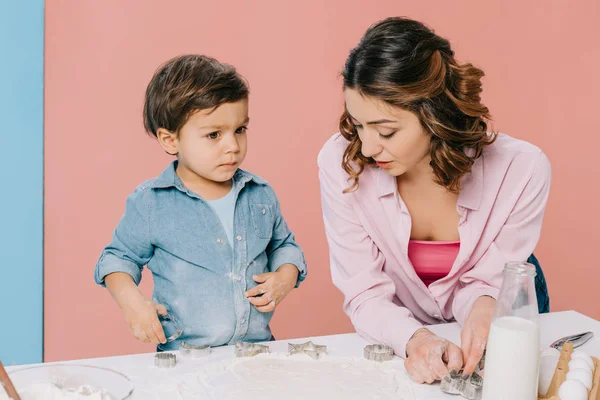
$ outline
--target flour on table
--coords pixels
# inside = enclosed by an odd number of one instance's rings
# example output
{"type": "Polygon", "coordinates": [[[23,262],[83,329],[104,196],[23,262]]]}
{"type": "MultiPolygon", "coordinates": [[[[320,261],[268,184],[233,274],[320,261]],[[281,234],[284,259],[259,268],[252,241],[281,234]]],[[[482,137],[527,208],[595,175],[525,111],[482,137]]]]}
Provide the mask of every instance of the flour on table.
{"type": "MultiPolygon", "coordinates": [[[[88,394],[82,394],[87,392],[83,392],[79,391],[75,392],[61,389],[50,383],[36,383],[21,390],[17,389],[22,400],[116,400],[111,395],[98,391],[92,391],[88,394]]],[[[0,388],[0,400],[10,400],[7,394],[0,388]]]]}
{"type": "Polygon", "coordinates": [[[378,363],[362,359],[331,357],[327,356],[314,360],[304,355],[263,354],[250,358],[241,358],[208,365],[197,372],[183,374],[148,387],[148,392],[140,393],[136,387],[136,393],[149,400],[186,400],[191,399],[238,400],[242,399],[285,400],[355,400],[373,399],[382,400],[416,400],[412,388],[414,384],[406,374],[401,360],[378,363]]]}

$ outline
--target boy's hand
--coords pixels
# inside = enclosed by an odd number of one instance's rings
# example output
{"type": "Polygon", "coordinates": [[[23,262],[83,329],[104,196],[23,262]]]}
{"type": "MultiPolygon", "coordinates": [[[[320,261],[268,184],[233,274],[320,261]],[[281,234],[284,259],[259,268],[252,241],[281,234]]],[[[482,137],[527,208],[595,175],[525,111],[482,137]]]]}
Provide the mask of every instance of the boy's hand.
{"type": "Polygon", "coordinates": [[[276,272],[264,273],[259,275],[255,275],[253,279],[260,284],[244,293],[248,299],[256,308],[259,312],[272,312],[275,308],[287,295],[296,285],[299,273],[297,267],[292,264],[284,264],[278,268],[276,272]]]}
{"type": "Polygon", "coordinates": [[[105,283],[111,294],[118,304],[124,313],[125,319],[135,337],[146,343],[151,342],[155,344],[166,343],[166,340],[162,326],[158,318],[158,314],[164,315],[168,313],[165,307],[152,301],[147,300],[137,287],[133,279],[129,274],[122,272],[116,272],[110,274],[105,277],[105,283]]]}
{"type": "Polygon", "coordinates": [[[142,297],[131,302],[123,308],[125,318],[133,335],[138,339],[145,343],[162,344],[166,343],[166,338],[161,324],[158,318],[158,314],[164,315],[168,313],[165,307],[152,301],[149,301],[142,297]]]}

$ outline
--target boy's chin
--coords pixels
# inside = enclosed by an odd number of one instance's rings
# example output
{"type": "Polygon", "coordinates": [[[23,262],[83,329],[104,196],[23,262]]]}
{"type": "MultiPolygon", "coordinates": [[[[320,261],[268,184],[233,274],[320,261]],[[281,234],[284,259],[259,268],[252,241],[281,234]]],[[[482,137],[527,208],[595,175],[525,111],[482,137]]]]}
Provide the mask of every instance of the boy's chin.
{"type": "Polygon", "coordinates": [[[210,178],[209,179],[215,182],[220,183],[224,183],[228,182],[232,179],[235,174],[236,170],[237,172],[237,167],[236,169],[229,171],[216,174],[210,178]]]}

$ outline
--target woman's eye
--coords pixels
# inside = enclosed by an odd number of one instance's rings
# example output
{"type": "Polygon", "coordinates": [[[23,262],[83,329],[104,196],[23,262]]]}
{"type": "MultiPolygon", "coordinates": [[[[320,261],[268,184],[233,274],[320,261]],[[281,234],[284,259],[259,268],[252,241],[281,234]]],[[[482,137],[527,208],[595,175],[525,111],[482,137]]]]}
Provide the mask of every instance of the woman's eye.
{"type": "Polygon", "coordinates": [[[397,132],[398,131],[393,131],[395,132],[392,132],[388,134],[383,134],[379,133],[379,136],[384,139],[389,139],[393,137],[397,132]]]}

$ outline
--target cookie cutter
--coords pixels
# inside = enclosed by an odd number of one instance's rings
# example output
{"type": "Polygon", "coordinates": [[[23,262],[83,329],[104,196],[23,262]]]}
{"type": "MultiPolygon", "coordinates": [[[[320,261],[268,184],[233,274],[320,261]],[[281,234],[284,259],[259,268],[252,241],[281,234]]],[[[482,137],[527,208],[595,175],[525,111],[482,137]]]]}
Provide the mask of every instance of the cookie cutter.
{"type": "Polygon", "coordinates": [[[200,358],[208,356],[210,354],[211,350],[210,346],[201,346],[192,344],[185,342],[180,342],[179,344],[180,350],[180,354],[188,357],[195,358],[200,358]]]}
{"type": "Polygon", "coordinates": [[[234,352],[237,357],[253,357],[259,354],[263,354],[270,353],[270,346],[253,343],[247,342],[235,342],[234,352]]]}
{"type": "Polygon", "coordinates": [[[392,360],[394,357],[394,350],[390,347],[385,345],[377,344],[369,345],[365,346],[364,351],[364,357],[368,360],[379,362],[382,362],[392,360]]]}
{"type": "Polygon", "coordinates": [[[289,355],[299,354],[303,354],[307,355],[316,360],[323,354],[327,354],[327,347],[323,345],[319,345],[315,344],[311,341],[304,343],[298,344],[288,343],[288,351],[289,355]]]}
{"type": "Polygon", "coordinates": [[[177,339],[182,335],[183,331],[177,323],[173,316],[168,312],[164,315],[160,314],[157,315],[162,326],[167,342],[171,342],[177,339]]]}
{"type": "Polygon", "coordinates": [[[479,400],[482,398],[483,380],[480,374],[485,362],[485,351],[477,366],[475,371],[468,377],[463,377],[463,369],[457,372],[451,371],[449,376],[442,377],[440,388],[443,392],[450,394],[456,394],[470,400],[479,400]]]}
{"type": "Polygon", "coordinates": [[[155,356],[154,363],[156,367],[161,368],[172,368],[176,366],[177,362],[177,358],[175,354],[169,353],[157,353],[155,356]]]}

